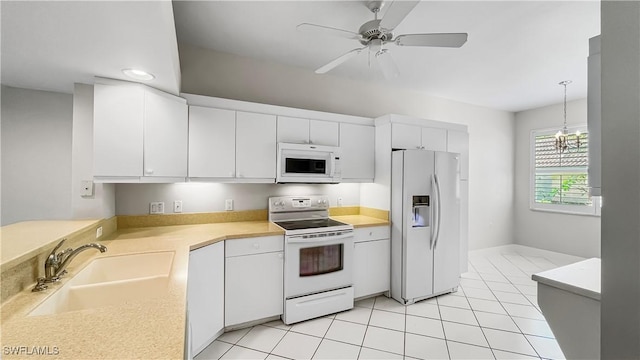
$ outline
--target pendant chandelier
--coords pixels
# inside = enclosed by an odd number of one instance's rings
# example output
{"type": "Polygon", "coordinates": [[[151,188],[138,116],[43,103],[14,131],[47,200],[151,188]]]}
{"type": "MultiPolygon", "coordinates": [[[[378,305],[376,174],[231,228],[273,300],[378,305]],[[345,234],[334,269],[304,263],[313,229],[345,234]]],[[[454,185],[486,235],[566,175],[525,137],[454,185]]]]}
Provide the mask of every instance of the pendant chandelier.
{"type": "Polygon", "coordinates": [[[564,86],[564,124],[562,129],[558,131],[555,135],[555,148],[558,153],[563,153],[572,149],[579,150],[581,145],[581,140],[580,138],[581,134],[579,130],[575,132],[575,139],[570,141],[570,136],[574,135],[569,133],[567,127],[567,99],[566,101],[567,85],[573,82],[570,80],[560,81],[559,85],[564,86]]]}

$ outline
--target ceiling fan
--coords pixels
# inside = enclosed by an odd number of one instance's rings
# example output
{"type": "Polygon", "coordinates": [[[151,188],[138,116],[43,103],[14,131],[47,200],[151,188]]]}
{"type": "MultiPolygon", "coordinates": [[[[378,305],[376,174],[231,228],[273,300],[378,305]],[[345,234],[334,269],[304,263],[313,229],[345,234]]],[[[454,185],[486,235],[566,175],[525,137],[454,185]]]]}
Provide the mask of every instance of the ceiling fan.
{"type": "Polygon", "coordinates": [[[379,1],[366,1],[365,4],[374,15],[374,19],[361,25],[357,33],[348,30],[344,30],[326,26],[307,23],[298,24],[297,30],[317,34],[337,36],[359,41],[363,47],[353,49],[316,70],[316,74],[323,74],[361,53],[364,49],[369,49],[369,54],[374,54],[385,77],[389,79],[397,77],[400,73],[386,45],[393,44],[399,46],[419,46],[460,48],[467,40],[468,33],[439,33],[417,34],[406,34],[395,36],[392,32],[413,9],[420,1],[411,1],[397,0],[390,3],[383,18],[378,20],[378,14],[386,2],[379,1]]]}

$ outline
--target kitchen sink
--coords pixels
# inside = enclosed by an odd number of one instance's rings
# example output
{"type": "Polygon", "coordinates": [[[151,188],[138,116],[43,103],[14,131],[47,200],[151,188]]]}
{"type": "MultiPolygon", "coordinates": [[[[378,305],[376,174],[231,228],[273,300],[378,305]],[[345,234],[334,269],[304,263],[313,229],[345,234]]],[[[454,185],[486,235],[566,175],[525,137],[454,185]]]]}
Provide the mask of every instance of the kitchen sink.
{"type": "Polygon", "coordinates": [[[132,254],[97,258],[32,311],[28,316],[36,316],[62,313],[72,311],[96,308],[161,297],[166,292],[175,252],[149,252],[151,253],[132,254]]]}

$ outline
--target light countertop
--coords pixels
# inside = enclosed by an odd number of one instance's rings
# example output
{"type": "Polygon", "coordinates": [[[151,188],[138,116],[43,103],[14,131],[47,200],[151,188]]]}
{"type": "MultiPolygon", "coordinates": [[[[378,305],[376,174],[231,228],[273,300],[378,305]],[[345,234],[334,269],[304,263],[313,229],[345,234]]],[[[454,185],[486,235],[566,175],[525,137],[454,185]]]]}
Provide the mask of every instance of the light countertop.
{"type": "MultiPolygon", "coordinates": [[[[109,248],[105,254],[91,251],[82,252],[68,268],[69,273],[60,284],[50,284],[50,288],[40,293],[33,293],[27,290],[16,295],[2,305],[2,346],[38,346],[59,349],[58,359],[66,358],[117,359],[134,358],[157,359],[182,359],[184,355],[187,283],[189,251],[226,239],[285,234],[282,229],[266,220],[195,225],[184,225],[120,230],[100,242],[109,248]],[[95,258],[153,251],[175,251],[167,293],[164,297],[87,310],[73,311],[53,315],[27,316],[30,312],[95,258]]],[[[338,220],[352,224],[356,227],[388,225],[387,221],[364,216],[349,215],[333,217],[338,220]]],[[[19,356],[3,354],[5,359],[22,358],[34,359],[40,357],[32,354],[23,353],[19,356]]],[[[43,355],[44,359],[52,355],[43,355]]]]}
{"type": "Polygon", "coordinates": [[[601,294],[601,259],[597,258],[592,258],[532,275],[532,279],[540,283],[591,298],[600,302],[601,294]]]}
{"type": "Polygon", "coordinates": [[[2,270],[8,269],[28,259],[38,255],[46,248],[66,237],[83,230],[90,226],[97,224],[101,220],[71,220],[67,221],[30,221],[22,222],[1,227],[0,232],[0,265],[2,270]]]}

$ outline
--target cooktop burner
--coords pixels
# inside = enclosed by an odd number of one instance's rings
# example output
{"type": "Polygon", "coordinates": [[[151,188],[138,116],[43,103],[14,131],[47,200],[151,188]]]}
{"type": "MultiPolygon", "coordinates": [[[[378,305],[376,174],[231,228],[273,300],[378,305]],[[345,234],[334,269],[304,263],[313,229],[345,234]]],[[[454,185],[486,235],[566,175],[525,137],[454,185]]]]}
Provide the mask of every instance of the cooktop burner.
{"type": "Polygon", "coordinates": [[[278,221],[274,223],[286,230],[295,230],[320,228],[326,228],[338,226],[344,226],[349,225],[332,219],[326,218],[320,219],[297,220],[287,221],[278,221]]]}

